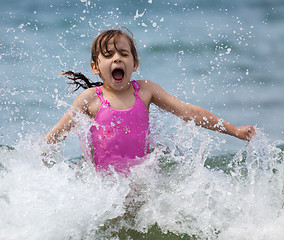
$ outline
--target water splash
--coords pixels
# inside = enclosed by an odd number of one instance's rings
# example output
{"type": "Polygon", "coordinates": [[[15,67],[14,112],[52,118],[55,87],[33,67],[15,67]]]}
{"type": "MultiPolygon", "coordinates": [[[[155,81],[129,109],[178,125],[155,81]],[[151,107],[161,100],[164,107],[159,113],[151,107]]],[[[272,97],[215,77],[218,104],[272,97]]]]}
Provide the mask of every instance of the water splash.
{"type": "Polygon", "coordinates": [[[235,154],[211,157],[211,149],[216,146],[215,139],[191,123],[178,125],[177,131],[168,140],[159,137],[159,144],[144,164],[134,167],[131,175],[127,178],[114,174],[103,178],[89,163],[81,160],[75,164],[67,159],[59,152],[53,156],[54,165],[47,167],[42,161],[41,152],[45,150],[37,135],[28,135],[13,149],[2,146],[0,151],[1,161],[0,209],[2,214],[0,236],[6,239],[36,239],[40,237],[47,239],[65,239],[69,237],[73,239],[117,239],[124,236],[142,236],[146,237],[150,234],[156,234],[156,240],[165,236],[173,236],[178,239],[280,239],[284,236],[282,227],[284,222],[283,201],[284,178],[283,159],[283,151],[259,132],[258,136],[235,154]],[[164,142],[171,143],[167,149],[163,147],[164,142]]]}
{"type": "Polygon", "coordinates": [[[22,140],[12,151],[3,146],[1,149],[1,196],[0,200],[1,218],[1,226],[0,235],[2,239],[38,239],[42,237],[46,239],[66,239],[70,237],[75,239],[79,239],[87,232],[93,231],[103,225],[106,220],[116,217],[124,213],[124,200],[129,191],[127,181],[114,174],[111,180],[107,178],[102,179],[87,163],[83,163],[79,169],[77,165],[71,165],[62,155],[58,154],[54,159],[55,164],[51,167],[48,167],[43,163],[41,155],[42,149],[39,142],[35,136],[30,136],[22,140]]]}

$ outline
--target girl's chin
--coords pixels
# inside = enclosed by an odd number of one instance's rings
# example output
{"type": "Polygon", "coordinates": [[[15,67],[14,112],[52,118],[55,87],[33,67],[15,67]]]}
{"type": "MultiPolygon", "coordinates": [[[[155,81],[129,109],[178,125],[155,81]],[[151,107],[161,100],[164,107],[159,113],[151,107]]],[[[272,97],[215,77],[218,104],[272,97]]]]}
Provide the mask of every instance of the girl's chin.
{"type": "Polygon", "coordinates": [[[121,90],[125,88],[130,85],[131,81],[129,79],[128,83],[127,81],[124,77],[123,79],[118,81],[118,80],[113,79],[112,87],[115,89],[120,90],[121,90]]]}

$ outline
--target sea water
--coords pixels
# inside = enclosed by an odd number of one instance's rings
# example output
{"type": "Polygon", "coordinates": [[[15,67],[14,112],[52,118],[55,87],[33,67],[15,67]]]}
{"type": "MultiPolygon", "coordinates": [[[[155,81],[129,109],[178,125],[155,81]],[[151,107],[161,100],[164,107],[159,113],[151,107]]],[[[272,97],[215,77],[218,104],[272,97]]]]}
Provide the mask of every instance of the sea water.
{"type": "Polygon", "coordinates": [[[284,8],[282,1],[182,1],[65,1],[7,1],[1,0],[1,43],[0,68],[1,74],[0,91],[1,95],[0,156],[0,239],[238,239],[284,239],[283,190],[284,179],[283,162],[283,134],[284,100],[283,96],[284,8]],[[139,52],[140,66],[133,79],[149,79],[159,84],[169,92],[183,100],[203,107],[235,125],[255,125],[258,135],[249,143],[194,126],[191,122],[186,123],[151,106],[152,151],[143,164],[132,169],[130,176],[126,178],[115,173],[105,177],[97,173],[89,162],[82,161],[76,128],[61,146],[57,146],[52,156],[43,162],[41,154],[48,147],[41,141],[44,134],[57,122],[79,93],[73,93],[60,75],[62,70],[80,71],[96,81],[89,67],[91,42],[98,32],[116,26],[126,26],[133,32],[139,52]]]}
{"type": "Polygon", "coordinates": [[[28,135],[17,144],[14,149],[4,146],[0,149],[1,163],[0,205],[1,209],[0,232],[1,239],[166,239],[282,239],[284,235],[283,191],[284,187],[283,146],[277,147],[259,132],[256,138],[233,155],[220,155],[216,157],[209,157],[211,148],[218,148],[217,139],[213,138],[192,123],[177,123],[177,133],[161,140],[155,150],[145,159],[144,163],[131,169],[131,174],[127,177],[118,175],[114,171],[111,175],[103,176],[95,171],[92,164],[78,159],[68,159],[60,152],[52,156],[49,162],[42,161],[41,153],[45,148],[34,135],[28,135]]]}

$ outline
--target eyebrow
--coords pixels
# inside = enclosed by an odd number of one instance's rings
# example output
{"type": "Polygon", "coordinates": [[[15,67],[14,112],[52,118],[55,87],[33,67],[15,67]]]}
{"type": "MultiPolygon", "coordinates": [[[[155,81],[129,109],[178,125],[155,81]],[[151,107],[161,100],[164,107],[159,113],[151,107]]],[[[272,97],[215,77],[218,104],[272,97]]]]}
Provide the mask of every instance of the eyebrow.
{"type": "Polygon", "coordinates": [[[120,51],[128,51],[129,53],[129,50],[123,48],[119,49],[118,47],[115,47],[114,43],[108,43],[107,45],[108,49],[112,48],[112,47],[116,48],[120,51]]]}
{"type": "Polygon", "coordinates": [[[121,49],[119,51],[123,52],[123,51],[127,52],[131,52],[129,50],[125,49],[121,49]]]}

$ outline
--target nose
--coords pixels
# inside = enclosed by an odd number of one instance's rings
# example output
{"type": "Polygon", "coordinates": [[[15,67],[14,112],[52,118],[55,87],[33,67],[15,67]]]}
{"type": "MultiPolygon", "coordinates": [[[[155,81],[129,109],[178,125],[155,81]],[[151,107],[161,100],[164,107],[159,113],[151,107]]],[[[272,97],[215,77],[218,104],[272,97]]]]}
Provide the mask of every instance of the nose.
{"type": "Polygon", "coordinates": [[[116,52],[113,58],[113,62],[117,63],[121,62],[121,58],[119,53],[117,52],[116,52]]]}

